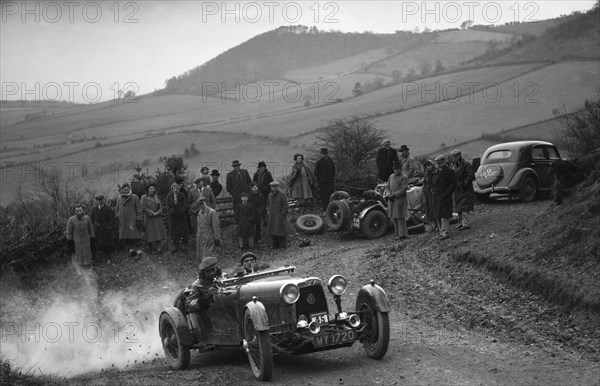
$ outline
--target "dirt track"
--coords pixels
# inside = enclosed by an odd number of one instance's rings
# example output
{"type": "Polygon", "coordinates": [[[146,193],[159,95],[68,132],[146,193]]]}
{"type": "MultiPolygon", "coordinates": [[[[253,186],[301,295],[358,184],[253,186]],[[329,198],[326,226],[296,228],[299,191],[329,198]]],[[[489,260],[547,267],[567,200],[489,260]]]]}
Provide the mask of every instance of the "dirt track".
{"type": "MultiPolygon", "coordinates": [[[[390,349],[382,361],[367,359],[359,342],[350,349],[335,350],[296,357],[276,356],[273,383],[278,384],[330,385],[399,384],[527,384],[598,384],[600,373],[598,354],[597,319],[586,320],[584,315],[566,313],[538,297],[517,289],[480,270],[452,260],[452,252],[458,247],[480,247],[485,244],[505,242],[513,236],[511,227],[516,217],[531,216],[551,205],[547,200],[529,205],[507,202],[487,204],[478,208],[472,229],[464,232],[454,231],[451,240],[439,242],[430,234],[413,236],[403,243],[393,242],[390,235],[376,241],[331,234],[311,237],[312,245],[307,248],[291,247],[285,256],[272,256],[272,264],[293,262],[298,268],[297,273],[327,278],[334,273],[343,273],[350,279],[350,287],[345,295],[344,307],[352,307],[357,288],[373,277],[387,289],[394,307],[390,320],[392,325],[390,349]]],[[[240,352],[217,351],[212,353],[193,354],[190,368],[184,371],[170,371],[163,358],[127,371],[106,371],[72,378],[76,382],[92,382],[96,384],[179,384],[191,382],[198,384],[259,384],[252,377],[246,358],[240,352]]]]}

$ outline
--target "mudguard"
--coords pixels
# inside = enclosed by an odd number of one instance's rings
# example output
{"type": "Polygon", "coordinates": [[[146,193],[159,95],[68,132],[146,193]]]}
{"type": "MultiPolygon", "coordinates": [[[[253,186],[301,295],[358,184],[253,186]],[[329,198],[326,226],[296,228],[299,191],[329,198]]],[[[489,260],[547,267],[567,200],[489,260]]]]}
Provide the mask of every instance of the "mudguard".
{"type": "Polygon", "coordinates": [[[194,343],[192,335],[190,330],[188,326],[187,319],[180,310],[174,307],[167,307],[161,314],[168,314],[176,325],[177,335],[180,340],[182,345],[187,346],[192,346],[194,343]]]}
{"type": "Polygon", "coordinates": [[[367,213],[375,208],[378,208],[378,210],[381,210],[384,214],[387,213],[387,210],[384,206],[379,203],[380,204],[375,204],[364,209],[359,213],[358,217],[361,221],[367,213]]]}
{"type": "Polygon", "coordinates": [[[360,310],[360,305],[365,303],[369,305],[370,308],[383,312],[391,312],[391,305],[387,295],[385,291],[378,285],[372,282],[364,286],[360,289],[357,296],[356,305],[356,310],[360,310]]]}
{"type": "Polygon", "coordinates": [[[508,186],[511,190],[516,190],[520,189],[523,182],[526,177],[531,176],[535,181],[537,185],[538,181],[538,175],[532,168],[526,167],[525,168],[519,169],[513,176],[508,186]]]}
{"type": "Polygon", "coordinates": [[[255,331],[262,331],[269,330],[269,323],[267,314],[264,305],[259,301],[254,301],[254,300],[247,303],[244,308],[246,310],[249,312],[251,317],[254,324],[255,331]]]}

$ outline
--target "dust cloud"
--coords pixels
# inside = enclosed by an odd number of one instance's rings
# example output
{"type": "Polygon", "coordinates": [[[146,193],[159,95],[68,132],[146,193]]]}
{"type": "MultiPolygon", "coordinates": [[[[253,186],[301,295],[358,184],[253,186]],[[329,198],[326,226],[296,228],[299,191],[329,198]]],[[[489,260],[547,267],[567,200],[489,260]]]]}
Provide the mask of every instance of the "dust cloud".
{"type": "Polygon", "coordinates": [[[2,277],[0,357],[15,367],[32,374],[50,374],[70,377],[82,373],[129,368],[138,364],[153,363],[164,357],[158,331],[158,320],[161,310],[172,303],[173,290],[166,291],[155,283],[149,283],[122,291],[99,292],[94,271],[62,277],[49,291],[35,291],[37,298],[27,297],[15,281],[2,277]]]}

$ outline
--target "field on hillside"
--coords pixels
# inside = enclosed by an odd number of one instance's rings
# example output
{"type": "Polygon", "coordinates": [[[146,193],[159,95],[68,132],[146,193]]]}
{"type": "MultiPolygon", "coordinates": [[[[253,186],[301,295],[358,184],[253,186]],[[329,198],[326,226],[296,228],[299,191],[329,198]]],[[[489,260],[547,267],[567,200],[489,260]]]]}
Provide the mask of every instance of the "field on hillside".
{"type": "Polygon", "coordinates": [[[435,40],[435,42],[440,43],[474,42],[486,42],[495,40],[507,43],[513,38],[512,34],[503,33],[500,31],[496,32],[488,31],[483,31],[472,29],[463,30],[447,31],[439,34],[439,35],[435,40]]]}
{"type": "Polygon", "coordinates": [[[563,103],[572,109],[586,99],[597,94],[600,77],[598,62],[566,62],[545,67],[521,77],[516,78],[489,89],[488,93],[478,92],[471,103],[465,97],[456,103],[448,102],[425,106],[396,114],[370,119],[378,127],[394,127],[398,129],[391,133],[391,138],[398,143],[409,143],[414,150],[415,154],[431,152],[437,147],[444,147],[478,137],[483,133],[495,133],[552,118],[554,108],[560,108],[563,103]],[[514,90],[520,90],[517,95],[514,90]]]}

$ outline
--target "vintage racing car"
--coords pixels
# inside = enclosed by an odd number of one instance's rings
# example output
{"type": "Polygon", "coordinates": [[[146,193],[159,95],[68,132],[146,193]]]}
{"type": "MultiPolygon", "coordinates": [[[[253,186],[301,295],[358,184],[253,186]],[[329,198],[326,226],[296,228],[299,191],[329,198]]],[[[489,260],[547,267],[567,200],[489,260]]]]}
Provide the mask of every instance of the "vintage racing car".
{"type": "Polygon", "coordinates": [[[342,310],[341,297],[346,290],[347,282],[342,275],[334,275],[326,283],[328,291],[332,294],[336,310],[329,311],[323,283],[318,277],[298,277],[294,275],[295,266],[286,266],[233,277],[222,277],[214,281],[214,304],[207,310],[212,325],[209,329],[198,313],[188,313],[179,295],[176,299],[174,305],[165,309],[159,317],[159,333],[167,361],[174,369],[185,369],[190,363],[190,350],[209,351],[217,348],[228,349],[241,349],[246,352],[254,375],[259,380],[266,381],[271,379],[273,367],[273,353],[296,355],[352,346],[357,341],[362,343],[367,356],[380,360],[387,352],[390,336],[389,314],[391,307],[386,292],[372,280],[358,291],[355,310],[342,310]]]}

